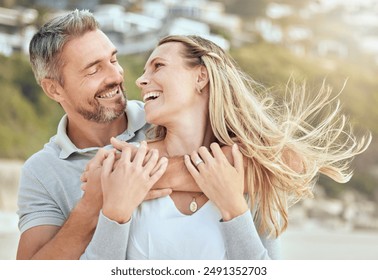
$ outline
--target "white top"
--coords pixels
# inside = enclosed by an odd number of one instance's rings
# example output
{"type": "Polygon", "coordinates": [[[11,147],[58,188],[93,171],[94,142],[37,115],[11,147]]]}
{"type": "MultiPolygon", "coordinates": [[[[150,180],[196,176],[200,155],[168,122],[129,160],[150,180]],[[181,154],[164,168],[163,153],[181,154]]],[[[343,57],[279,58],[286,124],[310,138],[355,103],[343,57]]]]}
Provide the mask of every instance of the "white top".
{"type": "Polygon", "coordinates": [[[226,259],[226,248],[219,220],[221,219],[221,215],[218,209],[211,201],[207,201],[198,211],[191,215],[182,214],[176,207],[169,195],[161,198],[143,202],[134,212],[132,218],[129,235],[129,240],[127,250],[127,259],[167,259],[171,260],[178,259],[226,259]]]}

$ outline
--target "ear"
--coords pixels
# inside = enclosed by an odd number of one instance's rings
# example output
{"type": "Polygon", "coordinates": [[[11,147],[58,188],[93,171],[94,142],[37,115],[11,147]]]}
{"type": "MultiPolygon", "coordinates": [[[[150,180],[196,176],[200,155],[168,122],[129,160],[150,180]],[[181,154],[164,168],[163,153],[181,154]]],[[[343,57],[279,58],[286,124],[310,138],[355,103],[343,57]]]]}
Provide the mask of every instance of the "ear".
{"type": "Polygon", "coordinates": [[[63,89],[61,85],[56,80],[47,78],[43,78],[41,82],[41,86],[47,96],[52,99],[59,103],[63,100],[63,97],[62,92],[63,94],[63,89]]]}
{"type": "Polygon", "coordinates": [[[196,88],[200,89],[198,90],[201,91],[205,88],[209,81],[208,72],[206,67],[202,65],[201,65],[199,69],[199,75],[198,73],[196,88]]]}

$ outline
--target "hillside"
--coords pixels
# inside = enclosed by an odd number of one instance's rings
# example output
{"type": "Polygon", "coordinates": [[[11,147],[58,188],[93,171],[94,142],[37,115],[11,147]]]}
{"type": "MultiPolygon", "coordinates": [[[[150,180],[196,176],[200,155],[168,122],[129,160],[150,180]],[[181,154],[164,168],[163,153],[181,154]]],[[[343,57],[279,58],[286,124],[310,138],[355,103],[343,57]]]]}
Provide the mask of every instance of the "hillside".
{"type": "MultiPolygon", "coordinates": [[[[364,132],[368,129],[376,136],[378,132],[378,111],[374,109],[378,106],[378,80],[373,76],[377,71],[376,67],[365,62],[360,64],[350,63],[343,61],[330,61],[311,58],[294,56],[288,51],[282,48],[264,43],[259,43],[232,50],[231,53],[242,69],[249,73],[255,80],[276,90],[285,85],[290,77],[300,81],[306,79],[309,89],[315,93],[321,83],[325,78],[327,83],[331,85],[336,93],[343,89],[341,96],[344,110],[349,116],[358,131],[364,132]],[[348,80],[344,89],[342,85],[348,80]]],[[[35,82],[27,57],[18,55],[11,57],[0,57],[0,82],[2,86],[0,93],[2,101],[0,105],[0,158],[16,159],[23,160],[41,148],[46,141],[55,133],[57,124],[63,113],[59,105],[49,100],[35,82]]],[[[372,174],[369,168],[378,164],[378,151],[376,142],[371,145],[368,152],[355,159],[355,171],[356,175],[347,186],[342,186],[321,178],[321,182],[326,185],[330,195],[336,195],[344,188],[358,189],[362,193],[370,194],[374,191],[376,178],[372,174]]],[[[139,99],[139,93],[134,81],[142,71],[146,55],[120,57],[120,63],[125,68],[126,90],[129,99],[139,99]]]]}

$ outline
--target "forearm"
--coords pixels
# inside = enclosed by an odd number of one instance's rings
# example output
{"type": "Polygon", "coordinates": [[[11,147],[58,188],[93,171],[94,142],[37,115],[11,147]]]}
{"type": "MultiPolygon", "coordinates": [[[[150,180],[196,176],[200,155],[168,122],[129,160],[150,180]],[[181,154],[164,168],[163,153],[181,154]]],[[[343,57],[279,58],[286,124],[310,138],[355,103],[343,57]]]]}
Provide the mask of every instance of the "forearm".
{"type": "Polygon", "coordinates": [[[130,221],[126,223],[121,224],[109,219],[101,212],[99,218],[95,233],[90,243],[83,254],[80,259],[87,260],[125,260],[128,241],[129,232],[130,228],[130,221]]]}
{"type": "Polygon", "coordinates": [[[273,239],[261,238],[258,233],[252,219],[250,211],[249,210],[242,215],[230,221],[221,223],[222,230],[225,240],[227,255],[228,259],[249,259],[253,260],[268,259],[279,259],[280,255],[279,240],[274,238],[273,239]]]}
{"type": "Polygon", "coordinates": [[[83,209],[79,204],[71,213],[68,219],[54,236],[32,256],[32,259],[57,259],[62,260],[79,259],[92,238],[98,219],[98,214],[92,213],[83,209]]]}
{"type": "Polygon", "coordinates": [[[188,171],[185,165],[183,157],[170,157],[167,169],[164,174],[153,187],[155,189],[170,188],[176,191],[201,192],[202,192],[188,171]]]}

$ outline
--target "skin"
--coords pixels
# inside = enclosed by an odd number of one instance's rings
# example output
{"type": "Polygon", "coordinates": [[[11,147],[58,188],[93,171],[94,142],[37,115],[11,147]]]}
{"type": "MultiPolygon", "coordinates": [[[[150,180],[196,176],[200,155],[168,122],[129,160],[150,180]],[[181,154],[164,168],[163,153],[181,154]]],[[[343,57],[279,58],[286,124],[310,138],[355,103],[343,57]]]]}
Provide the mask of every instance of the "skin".
{"type": "MultiPolygon", "coordinates": [[[[167,134],[164,140],[149,143],[149,150],[156,151],[161,155],[177,159],[176,164],[186,168],[189,172],[179,172],[185,176],[190,176],[200,189],[199,196],[202,192],[206,194],[197,200],[200,208],[210,198],[220,210],[223,220],[228,221],[242,214],[249,209],[244,197],[244,159],[237,146],[227,147],[220,147],[214,142],[215,138],[211,131],[208,115],[208,98],[206,94],[199,94],[197,88],[204,89],[208,86],[207,70],[203,66],[192,69],[187,68],[181,55],[182,47],[179,43],[167,43],[154,50],[146,64],[144,73],[136,82],[141,91],[143,98],[152,93],[159,98],[151,100],[145,98],[145,106],[146,118],[148,122],[167,127],[167,134]],[[192,164],[201,158],[204,162],[196,166],[192,164]],[[185,162],[181,161],[185,154],[185,162]]],[[[129,221],[133,211],[139,204],[145,194],[151,187],[151,182],[157,178],[152,175],[153,168],[146,163],[148,159],[155,156],[148,153],[144,142],[138,150],[125,143],[112,139],[113,146],[123,152],[119,162],[113,150],[106,156],[98,161],[104,166],[94,173],[101,174],[100,179],[104,196],[108,197],[107,204],[103,209],[106,216],[120,223],[129,221]],[[154,178],[137,188],[129,188],[125,181],[132,176],[134,171],[146,169],[143,176],[154,178]]],[[[191,214],[188,210],[188,205],[195,194],[187,191],[173,191],[170,196],[178,209],[185,214],[191,214]]],[[[89,167],[84,180],[90,180],[93,175],[93,168],[89,167]]],[[[176,172],[171,178],[178,177],[176,172]]],[[[175,181],[164,181],[171,183],[175,181]]]]}
{"type": "MultiPolygon", "coordinates": [[[[79,148],[83,148],[91,146],[104,146],[108,144],[111,136],[115,136],[123,132],[127,127],[127,119],[123,110],[126,100],[122,93],[123,71],[116,58],[116,49],[102,31],[96,30],[85,34],[68,42],[63,49],[62,57],[66,65],[61,69],[64,80],[64,85],[59,84],[57,80],[43,79],[41,83],[44,92],[52,99],[61,104],[68,117],[67,133],[73,143],[79,148]],[[90,118],[102,111],[101,117],[96,120],[90,118]]],[[[95,185],[91,188],[87,188],[82,198],[78,203],[65,223],[62,227],[52,226],[36,226],[24,232],[20,238],[17,254],[17,259],[78,259],[84,251],[91,239],[97,223],[99,212],[102,206],[103,198],[102,189],[95,185]]],[[[140,184],[145,185],[149,178],[144,181],[137,178],[143,175],[143,171],[138,171],[133,178],[136,182],[129,182],[136,186],[140,184]]],[[[158,173],[154,178],[162,175],[166,166],[163,159],[158,168],[153,171],[158,173]]],[[[170,190],[161,190],[150,197],[166,195],[170,190]]],[[[151,161],[150,165],[157,164],[156,156],[150,157],[151,161]]],[[[100,154],[98,159],[104,159],[109,156],[105,153],[100,154]]],[[[92,162],[93,166],[99,166],[99,160],[92,162]]]]}
{"type": "MultiPolygon", "coordinates": [[[[178,43],[167,43],[155,49],[146,63],[144,73],[136,82],[144,99],[146,116],[147,121],[154,124],[161,125],[167,128],[167,135],[163,140],[149,143],[149,147],[158,151],[160,155],[171,157],[178,156],[190,155],[191,160],[186,156],[185,164],[191,175],[204,194],[197,202],[200,208],[209,198],[219,207],[223,220],[229,220],[242,214],[247,211],[248,207],[243,195],[244,185],[244,178],[243,157],[236,146],[232,149],[233,163],[230,163],[218,144],[211,144],[215,139],[211,129],[208,113],[208,94],[199,94],[197,88],[204,89],[208,86],[208,78],[206,69],[202,66],[190,69],[185,64],[181,55],[182,45],[178,43]],[[205,161],[196,167],[192,163],[200,157],[205,161]],[[159,97],[153,100],[145,99],[151,93],[159,97]]],[[[191,214],[188,210],[188,206],[194,195],[188,192],[174,192],[170,195],[178,210],[185,214],[191,214]]],[[[101,176],[101,181],[104,186],[103,189],[114,187],[118,188],[127,177],[118,172],[118,178],[114,171],[110,176],[106,173],[101,176]]],[[[130,209],[123,203],[121,209],[119,206],[113,207],[113,217],[118,217],[117,221],[129,219],[131,214],[130,209]]],[[[114,164],[113,160],[109,160],[108,164],[114,164]]],[[[115,172],[118,168],[118,163],[114,168],[115,172]]],[[[118,196],[126,196],[120,192],[118,196]]],[[[112,169],[108,166],[108,170],[112,169]]]]}

